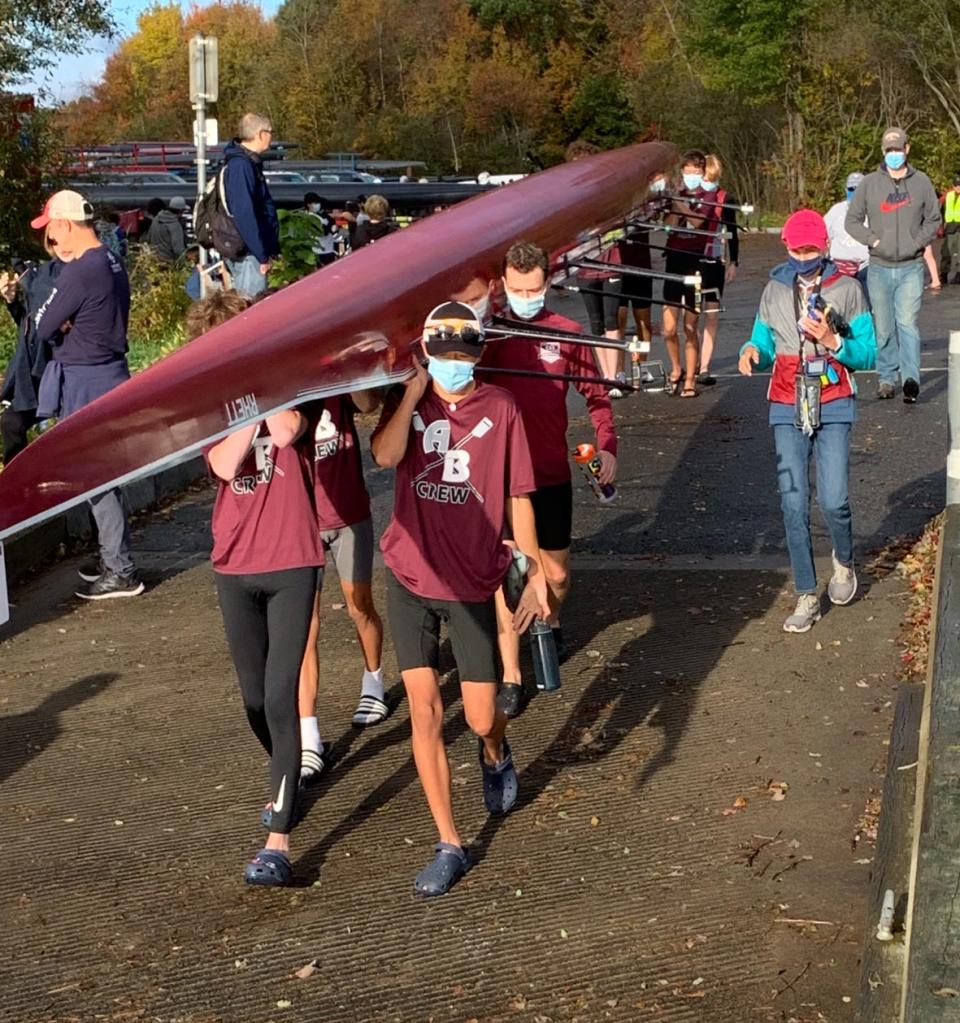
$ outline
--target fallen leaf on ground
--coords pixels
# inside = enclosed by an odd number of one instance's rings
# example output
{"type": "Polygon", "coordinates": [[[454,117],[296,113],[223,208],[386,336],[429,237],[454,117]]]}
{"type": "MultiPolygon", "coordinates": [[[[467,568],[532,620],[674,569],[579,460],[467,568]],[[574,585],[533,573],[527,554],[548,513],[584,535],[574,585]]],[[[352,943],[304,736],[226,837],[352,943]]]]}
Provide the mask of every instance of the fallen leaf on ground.
{"type": "Polygon", "coordinates": [[[314,959],[295,972],[296,977],[303,980],[309,979],[317,970],[317,959],[314,959]]]}

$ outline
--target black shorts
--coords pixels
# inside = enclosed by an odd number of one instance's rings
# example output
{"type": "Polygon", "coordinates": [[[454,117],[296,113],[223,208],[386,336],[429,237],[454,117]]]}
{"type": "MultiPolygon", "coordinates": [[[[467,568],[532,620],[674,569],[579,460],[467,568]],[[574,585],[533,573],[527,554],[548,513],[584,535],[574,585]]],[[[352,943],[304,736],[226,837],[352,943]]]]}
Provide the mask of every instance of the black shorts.
{"type": "Polygon", "coordinates": [[[722,260],[714,259],[701,259],[700,264],[700,269],[702,280],[702,297],[704,303],[713,302],[719,304],[723,294],[725,282],[725,265],[722,260]]]}
{"type": "Polygon", "coordinates": [[[620,303],[625,306],[629,304],[635,310],[650,309],[652,304],[653,282],[652,277],[626,273],[621,276],[621,290],[624,296],[629,296],[620,303]]]}
{"type": "MultiPolygon", "coordinates": [[[[693,286],[684,285],[680,282],[666,280],[663,286],[663,300],[665,304],[673,306],[682,306],[689,311],[695,311],[697,307],[695,290],[693,286]]],[[[701,256],[695,253],[671,251],[666,254],[665,272],[685,276],[691,276],[701,270],[701,256]]]]}
{"type": "Polygon", "coordinates": [[[548,551],[562,551],[570,548],[572,536],[572,484],[570,480],[560,484],[541,487],[529,495],[534,511],[539,548],[548,551]]]}
{"type": "Polygon", "coordinates": [[[483,602],[460,602],[423,598],[411,592],[388,570],[387,577],[387,608],[398,666],[401,672],[421,668],[439,669],[440,631],[442,623],[446,623],[453,653],[461,681],[496,683],[498,677],[497,658],[497,624],[494,596],[483,602]]]}

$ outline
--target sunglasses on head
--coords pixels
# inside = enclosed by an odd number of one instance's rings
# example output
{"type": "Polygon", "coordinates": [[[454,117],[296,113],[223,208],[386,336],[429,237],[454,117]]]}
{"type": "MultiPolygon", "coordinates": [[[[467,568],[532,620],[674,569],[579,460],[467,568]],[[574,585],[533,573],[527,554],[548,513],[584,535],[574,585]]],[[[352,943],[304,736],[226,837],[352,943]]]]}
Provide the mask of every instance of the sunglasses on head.
{"type": "Polygon", "coordinates": [[[482,343],[482,335],[477,329],[469,325],[463,325],[459,329],[447,324],[439,324],[427,328],[424,333],[424,339],[427,344],[439,342],[451,343],[458,340],[469,346],[479,347],[482,343]]]}

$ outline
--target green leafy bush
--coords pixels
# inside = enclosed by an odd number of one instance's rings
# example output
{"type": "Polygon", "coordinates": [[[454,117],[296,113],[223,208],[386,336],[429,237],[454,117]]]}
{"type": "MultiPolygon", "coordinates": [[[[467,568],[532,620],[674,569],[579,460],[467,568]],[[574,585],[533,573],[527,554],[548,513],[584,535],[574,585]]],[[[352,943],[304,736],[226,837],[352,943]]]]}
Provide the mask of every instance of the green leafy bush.
{"type": "Polygon", "coordinates": [[[274,263],[269,276],[270,287],[281,287],[300,279],[316,270],[316,246],[325,233],[323,225],[319,219],[305,210],[278,210],[281,256],[274,263]]]}
{"type": "Polygon", "coordinates": [[[131,371],[141,370],[182,345],[185,339],[184,316],[191,301],[183,287],[193,267],[184,262],[171,266],[160,262],[148,247],[140,247],[134,251],[128,268],[132,297],[128,334],[130,346],[129,360],[131,371]]]}

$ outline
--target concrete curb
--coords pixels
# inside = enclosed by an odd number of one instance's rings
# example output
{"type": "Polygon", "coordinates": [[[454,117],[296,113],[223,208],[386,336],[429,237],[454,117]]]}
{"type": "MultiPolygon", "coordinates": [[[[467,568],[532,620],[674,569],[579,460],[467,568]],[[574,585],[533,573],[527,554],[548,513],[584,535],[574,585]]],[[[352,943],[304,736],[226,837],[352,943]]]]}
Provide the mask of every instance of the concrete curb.
{"type": "MultiPolygon", "coordinates": [[[[93,534],[91,519],[86,505],[74,508],[15,537],[4,545],[9,582],[15,582],[53,559],[62,547],[89,540],[93,534]]],[[[154,476],[139,480],[122,488],[128,513],[140,512],[181,492],[184,488],[206,476],[206,470],[203,459],[199,457],[164,470],[154,476]]]]}

